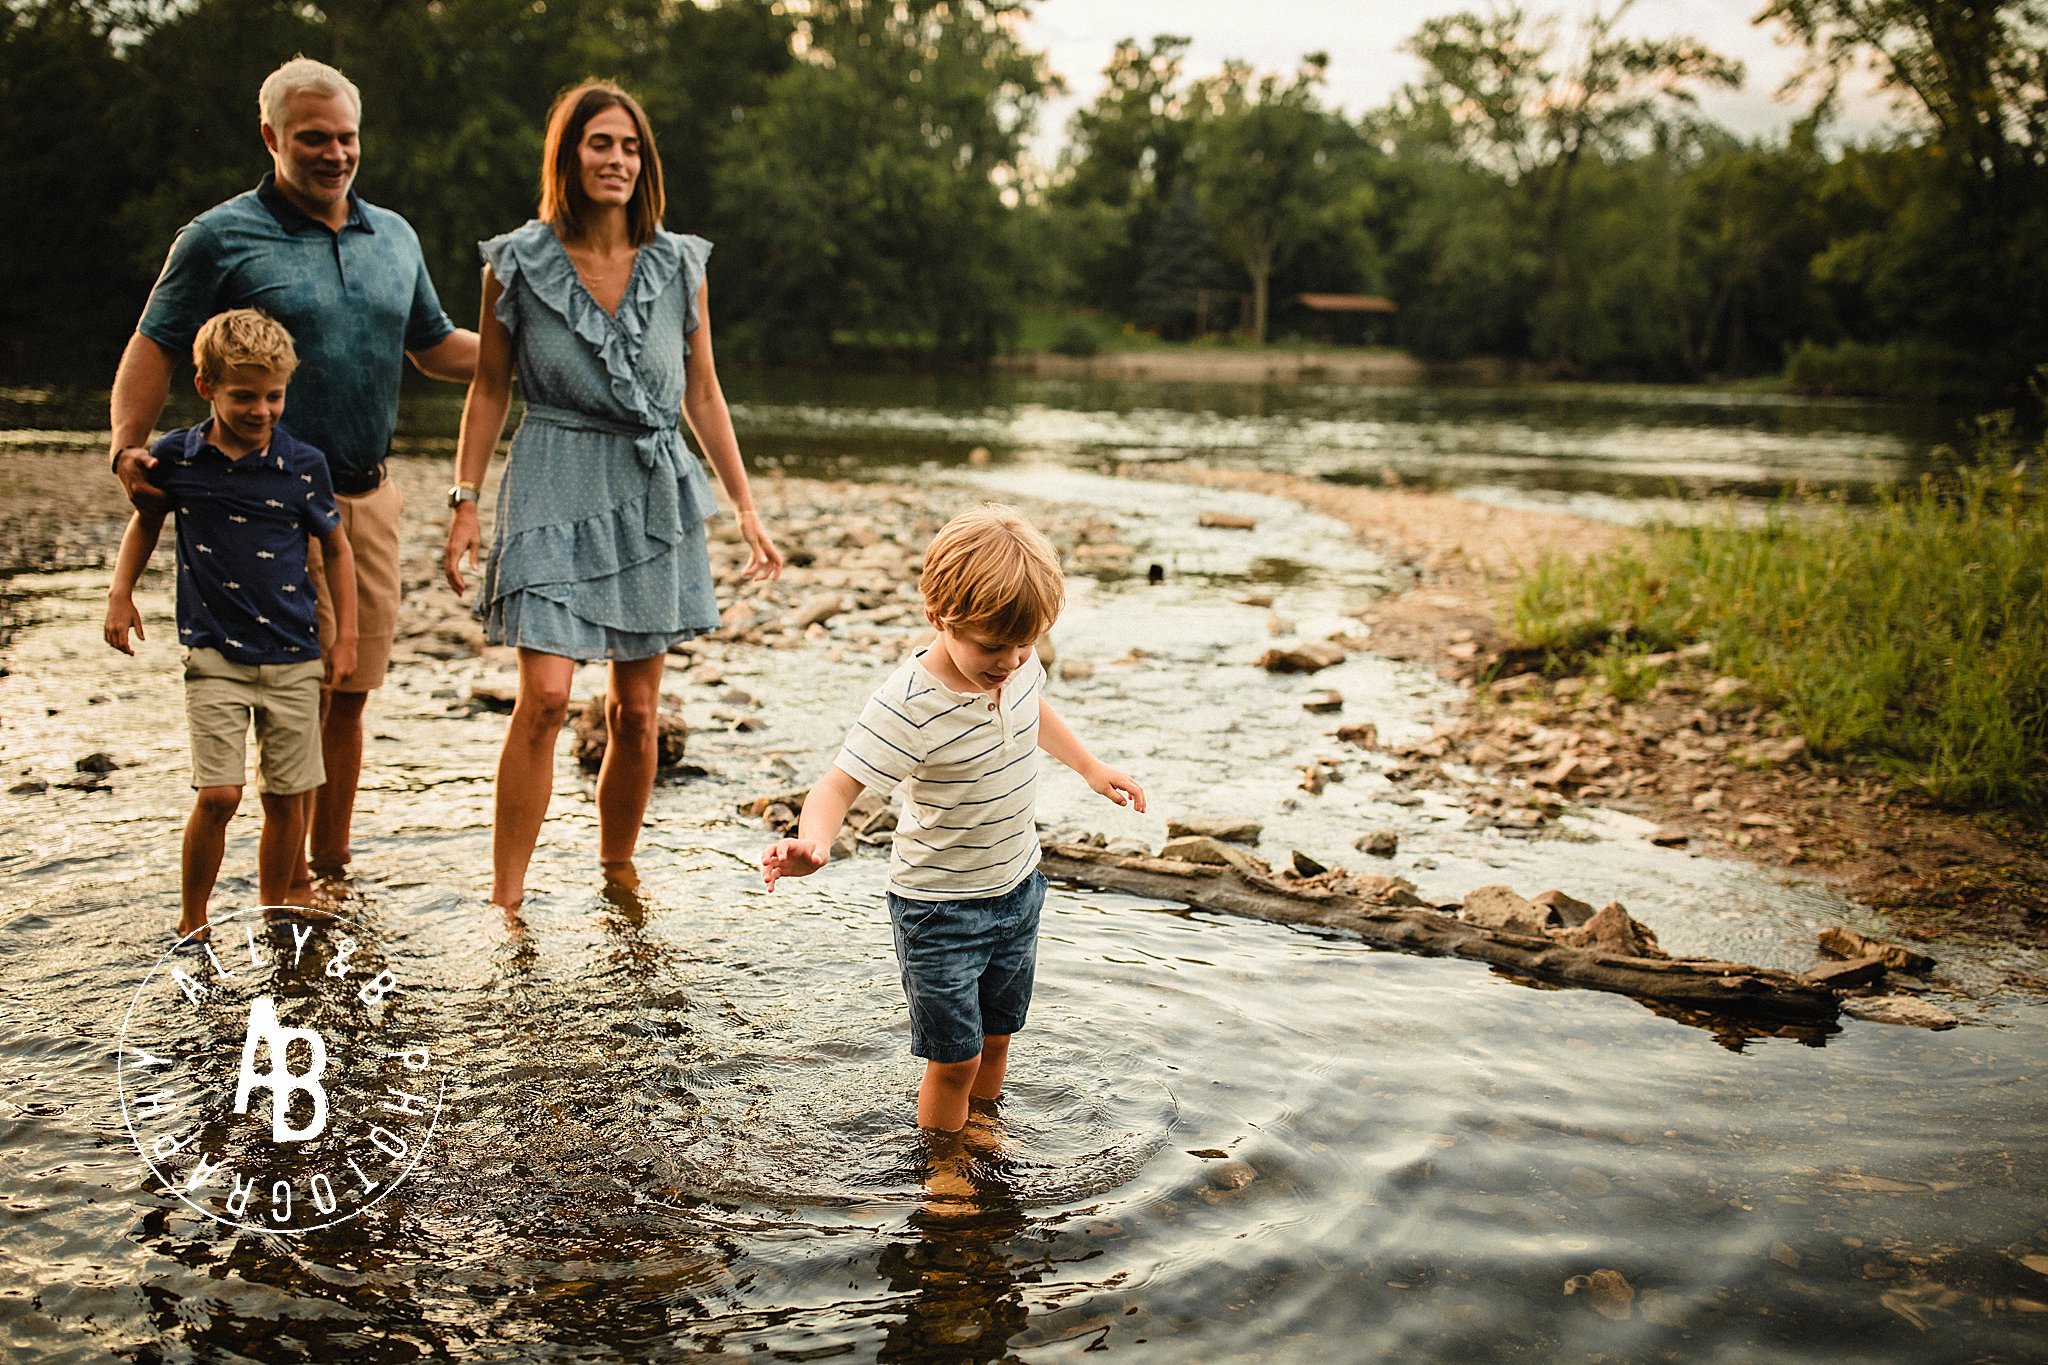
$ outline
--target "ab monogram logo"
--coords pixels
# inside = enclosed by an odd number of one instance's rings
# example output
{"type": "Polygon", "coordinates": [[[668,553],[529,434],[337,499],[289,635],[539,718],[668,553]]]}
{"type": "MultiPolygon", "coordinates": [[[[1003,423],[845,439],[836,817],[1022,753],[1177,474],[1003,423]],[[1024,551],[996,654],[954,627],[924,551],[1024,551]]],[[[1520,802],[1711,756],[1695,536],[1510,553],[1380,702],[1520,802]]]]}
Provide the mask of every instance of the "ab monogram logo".
{"type": "Polygon", "coordinates": [[[447,1074],[436,1044],[419,1035],[420,987],[382,954],[373,935],[352,921],[269,920],[261,907],[215,916],[208,942],[174,949],[155,964],[138,989],[123,1026],[116,1069],[125,1124],[161,1189],[214,1221],[251,1230],[299,1234],[347,1221],[385,1200],[418,1167],[437,1125],[447,1074]]]}

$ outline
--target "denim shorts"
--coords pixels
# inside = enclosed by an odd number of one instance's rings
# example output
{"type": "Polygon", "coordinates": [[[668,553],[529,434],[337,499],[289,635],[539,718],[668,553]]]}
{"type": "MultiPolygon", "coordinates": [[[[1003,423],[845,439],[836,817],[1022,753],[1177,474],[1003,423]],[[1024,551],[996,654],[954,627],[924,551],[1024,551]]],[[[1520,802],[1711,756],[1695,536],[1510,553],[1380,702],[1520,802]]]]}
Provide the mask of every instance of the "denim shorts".
{"type": "Polygon", "coordinates": [[[916,901],[890,893],[887,898],[902,982],[911,1012],[913,1054],[940,1064],[967,1061],[979,1056],[986,1036],[1014,1034],[1024,1026],[1034,983],[1037,935],[1047,882],[1036,870],[1009,891],[990,897],[952,901],[916,901]]]}

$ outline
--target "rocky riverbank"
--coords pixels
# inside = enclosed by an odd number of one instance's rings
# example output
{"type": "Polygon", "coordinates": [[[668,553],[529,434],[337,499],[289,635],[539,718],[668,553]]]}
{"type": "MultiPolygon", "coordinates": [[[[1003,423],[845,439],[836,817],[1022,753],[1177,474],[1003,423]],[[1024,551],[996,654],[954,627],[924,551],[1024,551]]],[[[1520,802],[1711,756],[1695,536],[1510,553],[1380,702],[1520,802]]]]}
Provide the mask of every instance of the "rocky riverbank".
{"type": "Polygon", "coordinates": [[[1900,791],[1874,765],[1820,760],[1739,680],[1715,675],[1698,649],[1645,657],[1624,698],[1599,678],[1542,676],[1518,653],[1504,611],[1525,570],[1547,553],[1587,560],[1636,534],[1626,528],[1553,513],[1491,507],[1442,493],[1396,488],[1357,488],[1256,471],[1147,467],[1145,475],[1291,497],[1344,522],[1363,540],[1407,566],[1409,590],[1360,604],[1358,642],[1377,653],[1426,663],[1469,687],[1467,703],[1430,740],[1396,755],[1416,768],[1415,781],[1463,782],[1474,771],[1492,780],[1496,812],[1538,828],[1569,802],[1597,802],[1655,820],[1663,839],[1808,872],[1892,917],[1903,935],[1924,939],[1947,935],[2048,943],[2048,841],[2004,817],[1942,810],[1900,791]]]}

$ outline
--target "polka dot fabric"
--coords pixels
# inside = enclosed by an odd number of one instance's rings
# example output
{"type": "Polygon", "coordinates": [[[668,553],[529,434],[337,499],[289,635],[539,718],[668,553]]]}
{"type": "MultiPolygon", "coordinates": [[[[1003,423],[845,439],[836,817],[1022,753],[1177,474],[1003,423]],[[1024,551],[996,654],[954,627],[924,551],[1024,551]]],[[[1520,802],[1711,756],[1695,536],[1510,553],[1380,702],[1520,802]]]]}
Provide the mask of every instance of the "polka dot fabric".
{"type": "Polygon", "coordinates": [[[513,335],[515,373],[526,408],[497,497],[494,539],[474,613],[485,623],[488,641],[584,660],[647,658],[719,624],[703,523],[718,511],[708,475],[679,430],[688,338],[697,325],[695,302],[711,243],[663,231],[640,249],[617,315],[607,315],[585,288],[560,242],[546,223],[534,221],[479,246],[504,290],[496,311],[513,335]]]}

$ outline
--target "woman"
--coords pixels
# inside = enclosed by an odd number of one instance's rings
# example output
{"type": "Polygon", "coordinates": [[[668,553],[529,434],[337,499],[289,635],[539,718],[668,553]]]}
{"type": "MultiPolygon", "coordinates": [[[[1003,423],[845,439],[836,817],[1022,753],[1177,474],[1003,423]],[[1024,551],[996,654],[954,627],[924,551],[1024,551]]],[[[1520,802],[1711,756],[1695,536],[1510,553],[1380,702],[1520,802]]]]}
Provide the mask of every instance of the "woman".
{"type": "Polygon", "coordinates": [[[526,405],[498,496],[494,540],[474,614],[486,622],[488,641],[518,648],[518,696],[497,772],[491,903],[516,910],[550,795],[555,751],[578,660],[609,660],[606,753],[597,783],[601,861],[608,876],[627,882],[655,771],[660,678],[667,647],[718,626],[704,524],[718,509],[708,478],[680,435],[685,418],[735,508],[749,552],[748,577],[775,578],[783,562],[753,507],[748,480],[713,364],[704,270],[709,242],[664,231],[662,171],[646,116],[636,101],[615,85],[593,81],[565,92],[551,110],[544,149],[540,218],[481,244],[485,264],[477,366],[462,418],[444,566],[449,584],[461,595],[480,544],[476,495],[505,421],[515,369],[526,405]]]}

